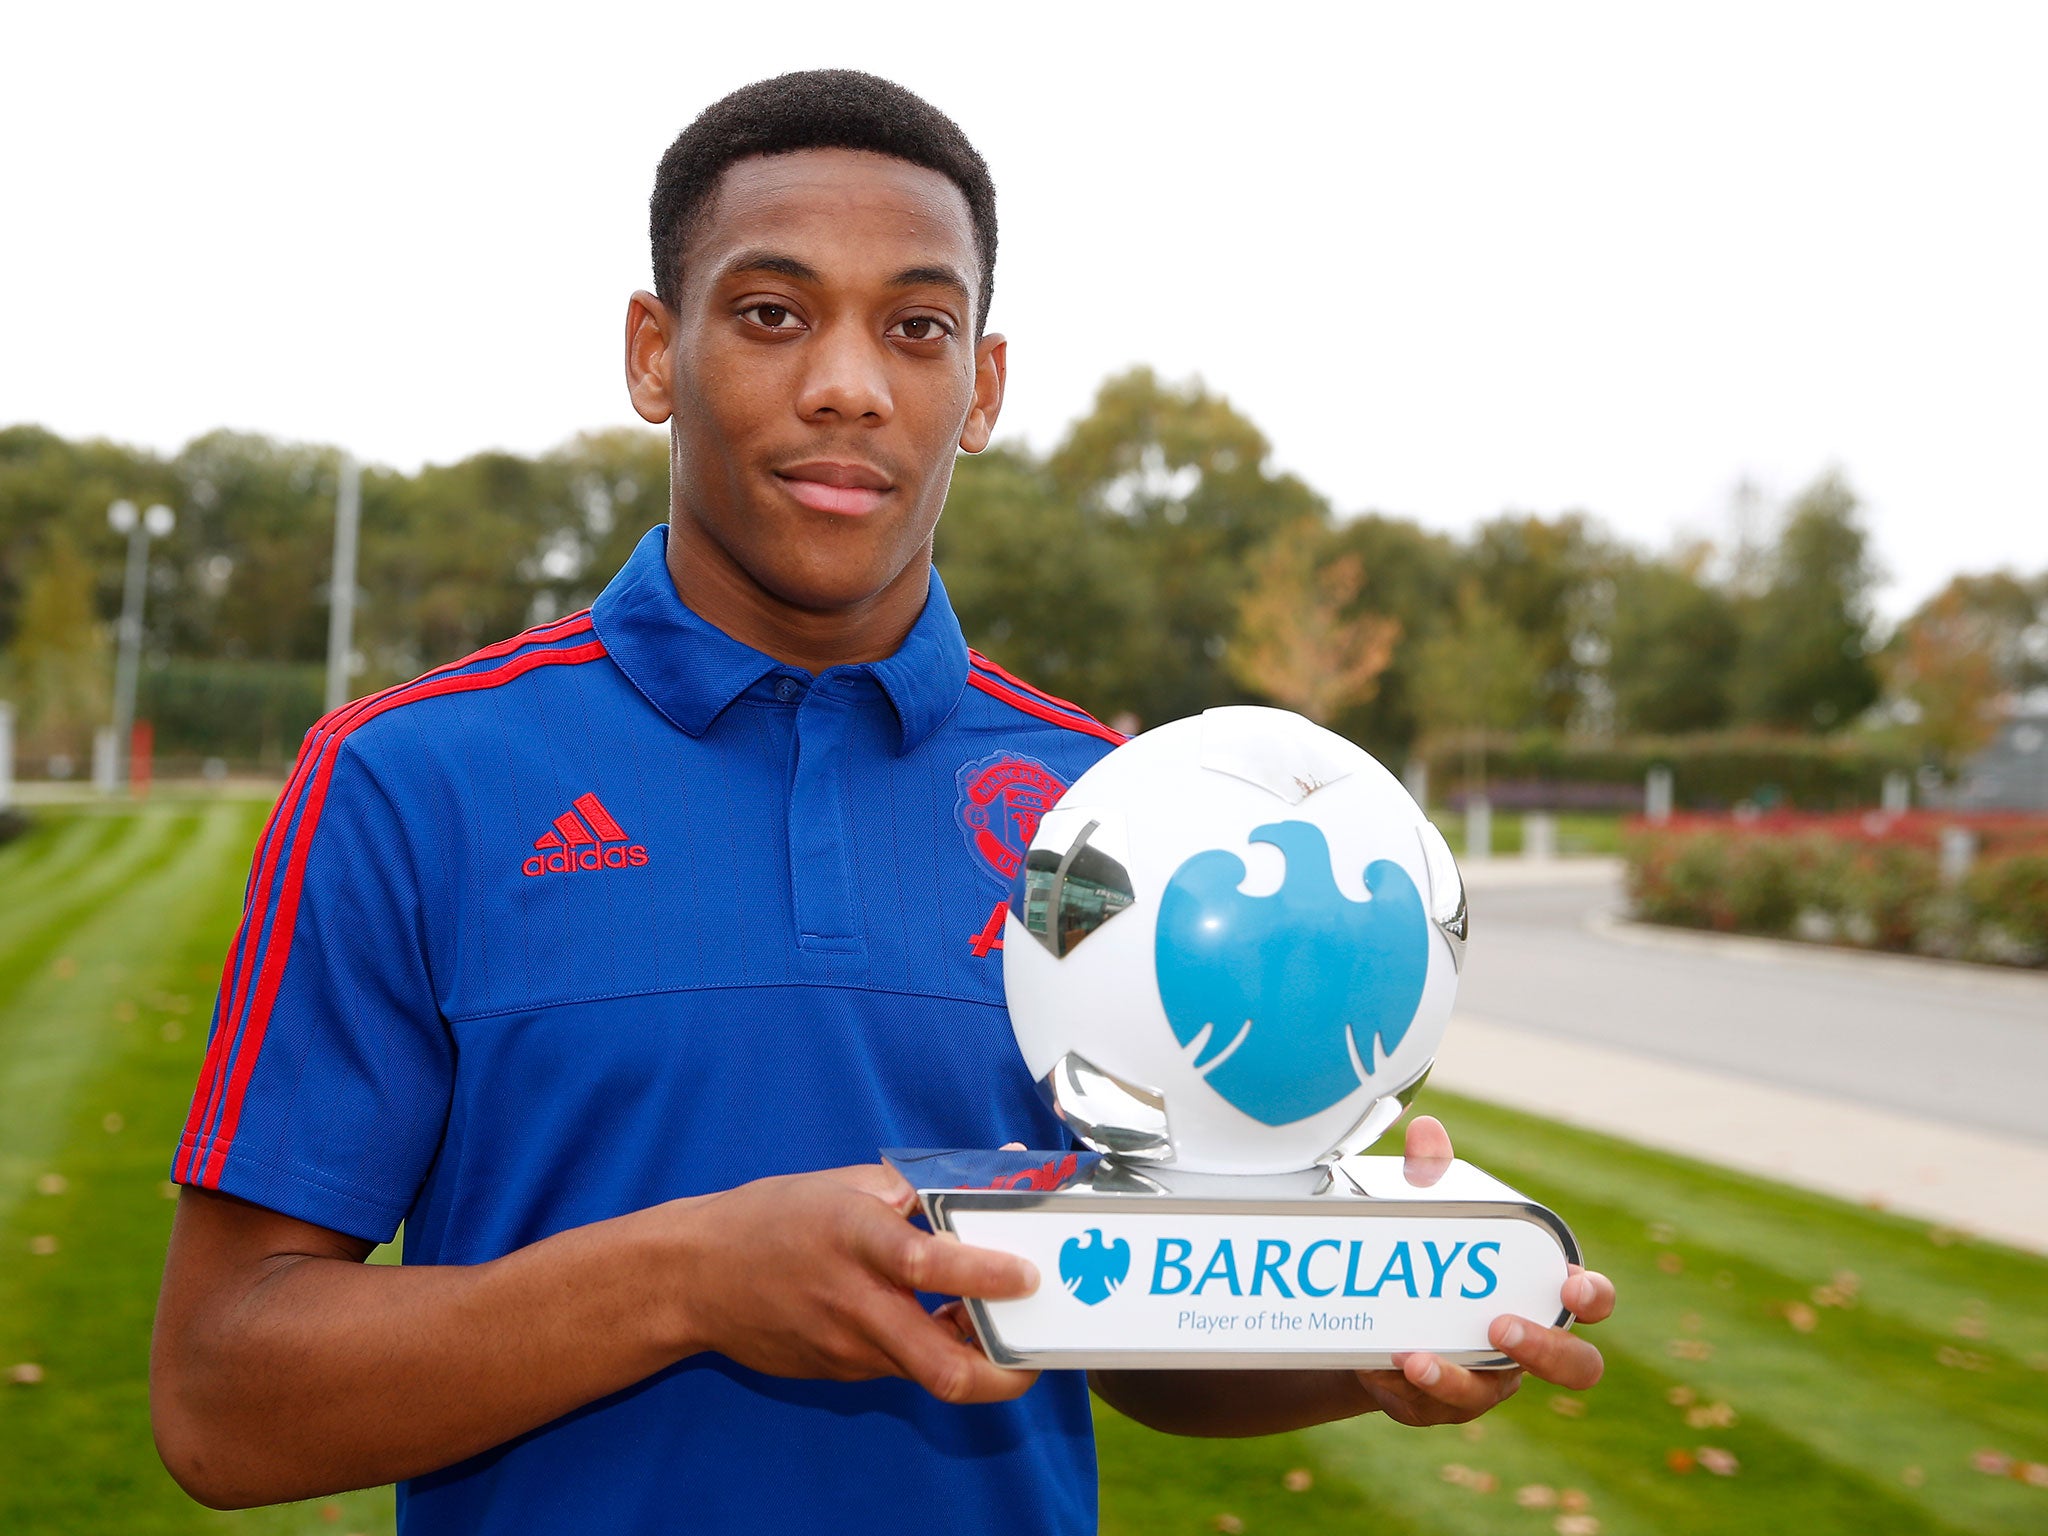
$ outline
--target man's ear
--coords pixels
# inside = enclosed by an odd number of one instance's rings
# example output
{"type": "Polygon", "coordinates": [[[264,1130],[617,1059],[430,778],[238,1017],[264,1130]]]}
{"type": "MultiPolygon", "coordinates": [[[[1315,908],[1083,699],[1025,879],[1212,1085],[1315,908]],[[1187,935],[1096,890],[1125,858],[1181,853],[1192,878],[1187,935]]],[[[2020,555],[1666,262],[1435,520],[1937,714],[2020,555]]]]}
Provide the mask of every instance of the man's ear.
{"type": "Polygon", "coordinates": [[[959,440],[959,448],[968,453],[980,453],[991,441],[1002,403],[1006,381],[1007,339],[998,333],[983,336],[977,345],[974,398],[959,440]]]}
{"type": "Polygon", "coordinates": [[[636,411],[647,422],[658,425],[668,420],[672,412],[672,361],[677,329],[677,317],[655,294],[637,290],[629,300],[625,336],[625,367],[629,396],[636,411]]]}

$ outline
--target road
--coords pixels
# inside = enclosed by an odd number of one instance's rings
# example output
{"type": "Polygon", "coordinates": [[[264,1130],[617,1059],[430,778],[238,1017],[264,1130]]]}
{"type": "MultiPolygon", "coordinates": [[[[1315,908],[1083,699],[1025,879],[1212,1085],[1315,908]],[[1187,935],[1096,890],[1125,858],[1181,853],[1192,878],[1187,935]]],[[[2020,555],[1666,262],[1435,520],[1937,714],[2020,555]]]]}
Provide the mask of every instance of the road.
{"type": "Polygon", "coordinates": [[[1592,862],[1537,866],[1506,860],[1467,871],[1474,931],[1455,1013],[1430,1085],[1853,1201],[2048,1254],[2048,976],[1649,927],[1616,920],[1622,892],[1614,865],[1592,862]]]}
{"type": "Polygon", "coordinates": [[[1524,1032],[1556,1036],[1875,1108],[2048,1144],[2048,977],[1676,932],[1602,920],[1622,904],[1618,870],[1604,862],[1547,873],[1502,860],[1470,871],[1471,941],[1458,995],[1458,1012],[1524,1032]]]}

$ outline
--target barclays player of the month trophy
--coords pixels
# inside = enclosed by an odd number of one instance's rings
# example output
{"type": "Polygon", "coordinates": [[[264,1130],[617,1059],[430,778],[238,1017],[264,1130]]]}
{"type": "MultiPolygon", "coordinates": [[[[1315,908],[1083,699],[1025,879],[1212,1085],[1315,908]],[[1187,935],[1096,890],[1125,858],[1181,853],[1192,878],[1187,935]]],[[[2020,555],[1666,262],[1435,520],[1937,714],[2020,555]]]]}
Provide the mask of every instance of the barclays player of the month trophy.
{"type": "Polygon", "coordinates": [[[889,1151],[936,1230],[1030,1259],[1046,1279],[1029,1298],[965,1303],[982,1346],[997,1364],[1028,1368],[1387,1367],[1399,1353],[1426,1350],[1471,1367],[1511,1366],[1487,1341],[1487,1325],[1503,1312],[1569,1325],[1559,1294],[1579,1247],[1558,1216],[1460,1159],[1411,1184],[1401,1157],[1360,1155],[1398,1120],[1432,1066],[1450,1014],[1467,933],[1464,887],[1445,841],[1396,779],[1360,747],[1287,711],[1232,706],[1159,727],[1116,749],[1083,775],[1042,818],[1015,882],[1005,932],[1004,987],[1025,1065],[1082,1151],[889,1151]]]}

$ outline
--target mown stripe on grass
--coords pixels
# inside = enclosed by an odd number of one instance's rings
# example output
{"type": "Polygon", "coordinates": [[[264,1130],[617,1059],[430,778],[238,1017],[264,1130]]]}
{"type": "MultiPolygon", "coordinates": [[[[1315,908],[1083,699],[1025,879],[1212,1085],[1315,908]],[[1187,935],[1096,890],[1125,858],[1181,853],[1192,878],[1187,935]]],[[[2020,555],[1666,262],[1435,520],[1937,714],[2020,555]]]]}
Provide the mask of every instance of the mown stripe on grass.
{"type": "Polygon", "coordinates": [[[46,943],[16,954],[17,969],[0,975],[0,1099],[9,1109],[0,1119],[0,1219],[22,1196],[39,1163],[46,1158],[69,1111],[74,1086],[95,1067],[116,1027],[115,1011],[132,982],[136,954],[175,937],[206,917],[193,909],[188,897],[223,862],[245,854],[246,818],[234,805],[138,817],[134,837],[150,851],[140,863],[127,865],[122,887],[46,943]],[[69,966],[35,963],[60,940],[69,966]]]}
{"type": "Polygon", "coordinates": [[[9,905],[9,918],[0,929],[0,1009],[6,1009],[19,987],[34,976],[39,963],[55,954],[82,922],[161,858],[163,849],[182,832],[189,837],[196,823],[188,816],[166,808],[145,812],[124,823],[113,822],[114,838],[85,844],[62,868],[53,868],[43,889],[9,905]]]}
{"type": "Polygon", "coordinates": [[[25,937],[48,926],[52,901],[68,903],[83,872],[97,869],[105,858],[120,856],[120,845],[133,839],[132,818],[71,818],[58,825],[41,826],[0,855],[2,861],[17,850],[42,853],[26,870],[0,861],[0,890],[5,892],[5,903],[0,905],[0,968],[5,968],[7,952],[20,944],[25,937]]]}

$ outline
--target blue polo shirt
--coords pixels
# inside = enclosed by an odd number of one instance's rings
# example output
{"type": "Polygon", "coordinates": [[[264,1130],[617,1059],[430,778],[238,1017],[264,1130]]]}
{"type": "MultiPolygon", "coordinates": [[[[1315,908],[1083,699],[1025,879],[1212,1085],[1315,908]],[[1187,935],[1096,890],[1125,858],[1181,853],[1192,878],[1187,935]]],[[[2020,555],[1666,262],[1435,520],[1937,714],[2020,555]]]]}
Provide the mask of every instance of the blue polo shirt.
{"type": "MultiPolygon", "coordinates": [[[[477,1264],[568,1228],[774,1174],[873,1162],[882,1146],[1059,1146],[1062,1133],[1028,1081],[1002,1005],[1000,931],[1009,879],[1044,807],[1119,738],[1074,707],[1036,692],[968,650],[936,574],[923,613],[894,656],[811,676],[730,638],[682,605],[665,566],[666,528],[653,529],[590,611],[541,627],[331,715],[314,728],[259,845],[175,1176],[365,1240],[386,1241],[404,1222],[406,1263],[477,1264]]],[[[850,1384],[772,1378],[704,1353],[471,1460],[400,1485],[401,1532],[1092,1532],[1095,1464],[1083,1377],[1051,1372],[1014,1404],[950,1407],[903,1380],[850,1384]]]]}

